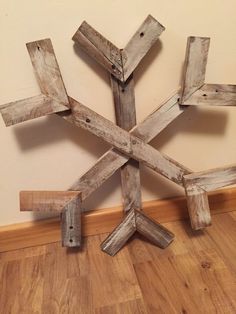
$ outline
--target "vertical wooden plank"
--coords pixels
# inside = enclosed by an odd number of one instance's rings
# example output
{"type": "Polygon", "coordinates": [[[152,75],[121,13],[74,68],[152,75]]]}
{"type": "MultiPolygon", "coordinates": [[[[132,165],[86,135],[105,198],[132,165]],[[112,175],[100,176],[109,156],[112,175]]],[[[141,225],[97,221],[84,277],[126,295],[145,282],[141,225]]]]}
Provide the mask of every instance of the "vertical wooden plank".
{"type": "Polygon", "coordinates": [[[192,36],[188,38],[186,51],[185,60],[183,79],[182,93],[180,101],[182,103],[204,84],[208,53],[210,41],[210,38],[204,37],[194,37],[192,36]]]}
{"type": "Polygon", "coordinates": [[[184,179],[185,191],[186,191],[188,210],[189,214],[192,228],[195,230],[203,229],[204,228],[211,225],[211,217],[208,198],[206,191],[205,191],[198,186],[193,184],[192,183],[185,180],[184,179]]]}
{"type": "MultiPolygon", "coordinates": [[[[134,86],[133,75],[123,84],[118,81],[115,77],[111,75],[111,85],[113,93],[115,108],[117,125],[124,129],[128,131],[133,128],[136,124],[136,116],[135,103],[134,86]]],[[[121,182],[123,201],[123,206],[125,213],[132,209],[141,209],[142,205],[141,198],[141,188],[140,179],[139,162],[135,160],[131,159],[125,164],[121,168],[121,182]]]]}
{"type": "Polygon", "coordinates": [[[80,247],[81,245],[81,201],[80,196],[78,196],[74,198],[74,199],[67,203],[62,212],[61,221],[62,241],[62,245],[68,247],[80,247]]]}

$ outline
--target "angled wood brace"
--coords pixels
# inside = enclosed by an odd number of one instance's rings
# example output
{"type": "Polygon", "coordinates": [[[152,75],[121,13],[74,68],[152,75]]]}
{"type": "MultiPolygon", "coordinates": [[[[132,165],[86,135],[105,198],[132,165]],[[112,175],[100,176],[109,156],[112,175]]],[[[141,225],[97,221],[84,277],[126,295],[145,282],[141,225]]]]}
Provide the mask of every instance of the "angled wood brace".
{"type": "Polygon", "coordinates": [[[56,212],[61,214],[61,223],[62,245],[68,247],[81,247],[81,210],[82,212],[81,203],[81,193],[73,191],[20,191],[20,207],[21,211],[56,212]]]}

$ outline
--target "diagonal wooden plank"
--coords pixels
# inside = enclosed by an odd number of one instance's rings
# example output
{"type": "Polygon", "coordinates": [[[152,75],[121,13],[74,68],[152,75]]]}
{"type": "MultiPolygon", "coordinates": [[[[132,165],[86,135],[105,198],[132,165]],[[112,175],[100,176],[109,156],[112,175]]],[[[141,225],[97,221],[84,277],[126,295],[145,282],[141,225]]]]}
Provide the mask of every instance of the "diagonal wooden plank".
{"type": "Polygon", "coordinates": [[[124,81],[126,81],[146,54],[157,40],[165,28],[155,19],[149,14],[145,20],[122,51],[122,57],[124,77],[124,81]]]}
{"type": "Polygon", "coordinates": [[[174,240],[174,234],[171,232],[166,228],[157,222],[151,219],[142,212],[136,209],[136,213],[135,218],[137,231],[141,234],[146,238],[159,247],[164,249],[165,248],[174,240]]]}
{"type": "Polygon", "coordinates": [[[120,51],[116,46],[106,39],[86,22],[84,21],[78,29],[72,38],[76,44],[77,44],[89,55],[93,58],[99,63],[107,70],[120,80],[123,80],[123,73],[121,56],[120,51]]]}
{"type": "Polygon", "coordinates": [[[210,41],[210,38],[204,37],[194,37],[192,36],[188,38],[185,59],[184,71],[183,75],[182,92],[180,103],[182,104],[197,90],[204,84],[207,60],[210,41]]]}
{"type": "MultiPolygon", "coordinates": [[[[114,76],[111,75],[111,86],[112,88],[115,107],[117,125],[124,129],[128,131],[136,125],[135,95],[134,94],[134,81],[132,76],[123,84],[117,80],[114,76]]],[[[123,206],[125,213],[132,209],[142,209],[141,194],[140,173],[139,168],[139,164],[136,160],[130,159],[126,164],[121,167],[121,184],[123,200],[123,206]]]]}
{"type": "Polygon", "coordinates": [[[198,172],[197,172],[184,176],[185,182],[186,180],[197,186],[207,191],[211,191],[227,186],[232,185],[236,183],[236,165],[230,165],[232,166],[221,167],[204,171],[198,172]]]}
{"type": "Polygon", "coordinates": [[[135,211],[131,209],[124,219],[113,231],[101,244],[101,249],[111,256],[114,256],[123,246],[128,240],[135,232],[136,231],[135,216],[135,211]]]}
{"type": "Polygon", "coordinates": [[[20,210],[23,211],[45,211],[49,212],[52,211],[61,212],[67,203],[68,203],[79,195],[80,195],[80,192],[76,191],[21,191],[20,194],[20,210]]]}
{"type": "Polygon", "coordinates": [[[4,105],[0,107],[0,111],[6,126],[10,126],[16,124],[32,119],[36,118],[57,112],[64,111],[68,109],[64,104],[54,100],[53,98],[40,94],[42,95],[35,96],[25,99],[17,101],[4,105]]]}
{"type": "Polygon", "coordinates": [[[207,106],[205,105],[216,106],[236,106],[236,86],[232,85],[216,85],[206,84],[192,94],[183,104],[184,105],[200,105],[207,106]]]}
{"type": "Polygon", "coordinates": [[[82,212],[81,204],[80,195],[78,195],[66,204],[62,211],[61,220],[62,245],[68,247],[80,247],[81,245],[81,210],[82,212]]]}
{"type": "Polygon", "coordinates": [[[207,226],[211,225],[211,217],[208,198],[206,191],[201,188],[190,181],[192,180],[185,180],[184,178],[184,183],[185,187],[188,210],[190,218],[192,229],[197,230],[207,227],[207,226]]]}
{"type": "Polygon", "coordinates": [[[189,169],[188,169],[169,157],[166,156],[130,133],[120,128],[110,121],[101,116],[72,98],[69,99],[73,114],[72,123],[84,129],[101,138],[105,141],[113,146],[120,151],[137,160],[142,162],[149,167],[158,173],[159,173],[178,184],[182,186],[182,179],[184,174],[190,173],[189,169]]]}
{"type": "Polygon", "coordinates": [[[42,93],[45,95],[50,97],[62,103],[69,108],[69,102],[64,84],[62,78],[59,67],[57,62],[52,44],[50,39],[38,40],[40,41],[31,42],[26,44],[31,60],[33,66],[35,71],[36,77],[42,93]]]}
{"type": "MultiPolygon", "coordinates": [[[[116,171],[124,164],[128,161],[129,158],[120,153],[116,149],[111,149],[103,155],[94,165],[91,169],[90,169],[71,186],[70,190],[78,190],[82,192],[82,199],[86,198],[103,183],[116,171]]],[[[148,142],[151,140],[159,133],[172,121],[181,114],[182,114],[184,109],[178,104],[178,94],[176,94],[161,105],[142,122],[138,125],[130,132],[146,142],[148,142]],[[152,126],[155,125],[155,128],[152,126]]],[[[72,123],[73,118],[71,113],[65,112],[57,114],[72,123]]]]}

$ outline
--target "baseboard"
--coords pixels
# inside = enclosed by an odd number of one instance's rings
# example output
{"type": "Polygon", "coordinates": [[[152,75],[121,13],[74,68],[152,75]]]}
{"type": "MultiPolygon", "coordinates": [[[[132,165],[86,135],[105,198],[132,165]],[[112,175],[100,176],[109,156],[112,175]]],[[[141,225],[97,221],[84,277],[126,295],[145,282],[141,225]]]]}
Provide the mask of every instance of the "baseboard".
{"type": "MultiPolygon", "coordinates": [[[[23,223],[0,227],[0,252],[2,252],[51,243],[60,241],[60,222],[58,218],[50,219],[23,223]]],[[[112,231],[117,224],[121,221],[123,216],[122,206],[92,211],[83,214],[82,221],[82,231],[84,236],[106,233],[112,231]]],[[[147,201],[143,203],[143,211],[155,220],[161,223],[186,219],[188,216],[187,207],[185,197],[174,198],[161,200],[147,201]]],[[[230,188],[216,191],[209,194],[210,207],[213,215],[220,213],[228,212],[236,210],[236,188],[230,188]]]]}

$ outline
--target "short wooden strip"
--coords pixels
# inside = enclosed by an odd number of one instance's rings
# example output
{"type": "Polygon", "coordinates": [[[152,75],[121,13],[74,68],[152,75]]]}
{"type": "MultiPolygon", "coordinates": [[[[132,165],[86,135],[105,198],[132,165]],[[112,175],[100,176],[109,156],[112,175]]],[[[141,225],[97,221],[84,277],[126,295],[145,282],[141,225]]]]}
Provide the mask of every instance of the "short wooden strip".
{"type": "Polygon", "coordinates": [[[236,93],[236,85],[226,84],[204,84],[201,88],[201,90],[208,92],[219,92],[232,93],[236,93]]]}
{"type": "MultiPolygon", "coordinates": [[[[128,131],[136,125],[135,95],[134,94],[134,81],[132,76],[123,84],[117,80],[114,76],[111,75],[111,86],[112,88],[115,107],[117,125],[124,129],[128,131]]],[[[123,200],[124,211],[127,212],[133,208],[134,209],[141,208],[141,190],[140,177],[139,164],[136,160],[130,159],[126,164],[121,167],[121,184],[123,200]]]]}
{"type": "Polygon", "coordinates": [[[159,247],[164,249],[165,248],[172,242],[174,238],[174,234],[166,228],[155,221],[151,219],[143,213],[137,210],[136,209],[136,214],[135,216],[137,232],[141,234],[146,238],[159,247]]]}
{"type": "Polygon", "coordinates": [[[74,118],[73,123],[78,126],[89,131],[95,135],[101,138],[122,152],[137,160],[142,162],[149,167],[158,173],[179,184],[182,185],[182,178],[184,174],[190,173],[189,169],[186,168],[170,158],[161,153],[141,140],[115,125],[111,122],[80,103],[70,98],[70,102],[72,109],[74,118]]]}
{"type": "Polygon", "coordinates": [[[80,192],[74,191],[21,191],[20,194],[20,210],[23,211],[45,211],[49,212],[52,211],[61,212],[67,203],[68,203],[75,198],[80,195],[80,192]]]}
{"type": "Polygon", "coordinates": [[[186,181],[198,186],[207,191],[210,191],[218,189],[227,186],[232,185],[236,183],[236,165],[233,165],[225,167],[221,167],[209,170],[198,172],[197,172],[184,176],[185,180],[186,181]]]}
{"type": "MultiPolygon", "coordinates": [[[[224,106],[236,106],[236,93],[235,91],[231,92],[227,91],[227,86],[225,89],[221,87],[213,89],[209,84],[207,84],[192,94],[183,104],[184,105],[197,105],[224,106]]],[[[232,84],[228,89],[228,90],[232,89],[233,91],[232,84]]]]}
{"type": "Polygon", "coordinates": [[[50,39],[38,40],[40,41],[31,42],[26,44],[36,75],[41,91],[44,95],[49,96],[54,99],[62,103],[66,106],[69,106],[69,102],[64,84],[62,78],[58,64],[56,59],[52,44],[50,39]]]}
{"type": "Polygon", "coordinates": [[[18,123],[50,114],[67,110],[68,108],[63,104],[47,96],[41,94],[37,96],[31,97],[23,100],[12,102],[8,104],[4,105],[0,108],[1,113],[6,126],[10,126],[18,123]]]}
{"type": "Polygon", "coordinates": [[[126,216],[124,219],[101,244],[101,249],[108,254],[112,256],[114,256],[123,246],[135,232],[136,231],[135,220],[135,211],[131,210],[126,216]]]}
{"type": "Polygon", "coordinates": [[[157,40],[165,28],[155,19],[150,15],[148,16],[128,43],[122,52],[123,67],[124,75],[124,81],[126,81],[146,54],[157,40]]]}
{"type": "MultiPolygon", "coordinates": [[[[126,162],[127,162],[129,158],[120,153],[116,149],[111,149],[101,157],[95,165],[73,184],[70,190],[78,190],[82,192],[82,199],[86,198],[113,174],[117,170],[126,162]]],[[[159,133],[172,121],[184,111],[177,101],[179,95],[177,94],[170,99],[159,107],[149,116],[145,120],[132,129],[131,133],[147,142],[151,140],[159,133]]],[[[67,112],[65,113],[57,113],[62,117],[73,124],[73,119],[72,114],[67,112]]]]}
{"type": "Polygon", "coordinates": [[[73,39],[75,43],[79,45],[88,55],[93,58],[107,70],[115,76],[118,80],[123,80],[123,73],[122,68],[120,64],[121,60],[121,56],[116,47],[98,33],[90,26],[85,22],[83,23],[74,35],[72,39],[73,39]],[[101,44],[101,47],[98,45],[101,44]]]}
{"type": "Polygon", "coordinates": [[[185,184],[185,188],[187,199],[188,210],[190,218],[192,229],[197,230],[202,229],[211,225],[211,217],[208,198],[206,191],[205,191],[198,186],[193,184],[186,181],[185,184]]]}
{"type": "Polygon", "coordinates": [[[187,99],[197,90],[204,84],[207,61],[210,39],[206,37],[189,37],[187,43],[186,53],[185,58],[184,73],[183,78],[182,93],[180,101],[181,104],[186,102],[187,99]]]}
{"type": "Polygon", "coordinates": [[[80,247],[81,245],[81,210],[82,212],[81,206],[81,202],[80,197],[78,194],[76,197],[67,203],[62,212],[61,221],[62,243],[63,246],[68,247],[80,247]]]}

